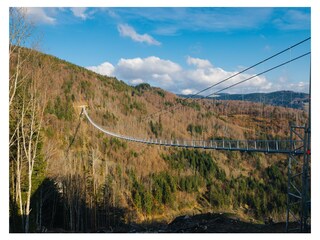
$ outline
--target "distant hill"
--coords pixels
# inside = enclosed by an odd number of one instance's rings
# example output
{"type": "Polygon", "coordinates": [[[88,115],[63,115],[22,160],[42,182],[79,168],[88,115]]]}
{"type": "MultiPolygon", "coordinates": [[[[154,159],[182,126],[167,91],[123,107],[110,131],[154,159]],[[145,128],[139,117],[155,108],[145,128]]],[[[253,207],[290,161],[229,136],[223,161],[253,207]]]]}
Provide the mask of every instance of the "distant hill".
{"type": "MultiPolygon", "coordinates": [[[[303,109],[309,102],[309,94],[305,93],[289,91],[275,91],[277,92],[265,93],[261,93],[239,94],[234,94],[222,93],[214,99],[221,100],[235,100],[255,102],[260,103],[264,103],[269,105],[287,107],[298,109],[303,109]]],[[[193,95],[178,95],[184,97],[190,97],[193,95]]],[[[195,96],[194,98],[202,98],[199,96],[195,96]]],[[[211,97],[206,99],[213,99],[211,97]]]]}

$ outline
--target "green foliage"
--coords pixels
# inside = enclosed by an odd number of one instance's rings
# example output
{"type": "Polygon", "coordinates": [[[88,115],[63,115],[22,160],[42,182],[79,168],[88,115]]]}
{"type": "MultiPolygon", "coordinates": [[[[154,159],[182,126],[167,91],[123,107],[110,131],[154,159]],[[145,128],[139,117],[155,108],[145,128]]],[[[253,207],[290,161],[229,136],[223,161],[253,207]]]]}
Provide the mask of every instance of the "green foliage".
{"type": "Polygon", "coordinates": [[[221,180],[225,180],[225,172],[221,169],[219,169],[217,165],[213,160],[210,154],[197,150],[193,150],[183,149],[173,153],[170,155],[163,155],[164,160],[168,161],[171,167],[175,169],[179,169],[181,170],[186,167],[190,168],[199,173],[208,183],[212,178],[216,178],[221,180]]]}
{"type": "Polygon", "coordinates": [[[187,127],[187,131],[192,135],[196,134],[199,135],[200,135],[206,130],[205,127],[204,127],[200,125],[194,124],[196,125],[190,124],[187,127]]]}
{"type": "Polygon", "coordinates": [[[146,106],[143,102],[140,102],[131,97],[127,94],[125,94],[123,98],[121,100],[121,104],[123,105],[124,113],[125,114],[127,115],[131,113],[135,109],[141,113],[144,114],[146,114],[147,111],[146,106]]]}
{"type": "Polygon", "coordinates": [[[126,142],[121,140],[117,138],[111,137],[109,141],[111,147],[112,147],[118,150],[118,149],[122,148],[123,149],[127,149],[127,144],[126,142]]]}
{"type": "Polygon", "coordinates": [[[208,198],[211,205],[214,206],[219,207],[228,206],[230,202],[229,201],[229,197],[226,190],[225,185],[221,184],[218,185],[211,185],[208,190],[207,195],[208,193],[208,198]]]}
{"type": "Polygon", "coordinates": [[[140,211],[142,211],[146,213],[146,214],[150,214],[152,213],[153,205],[153,201],[151,192],[147,190],[146,189],[143,184],[138,181],[135,175],[134,171],[130,171],[129,176],[130,176],[131,184],[131,189],[132,198],[136,208],[140,211]]]}
{"type": "Polygon", "coordinates": [[[47,164],[45,160],[42,152],[43,146],[43,142],[41,137],[40,136],[40,140],[37,146],[37,151],[38,153],[34,162],[33,170],[32,175],[32,189],[33,189],[32,193],[39,187],[46,177],[46,166],[47,164]]]}
{"type": "Polygon", "coordinates": [[[144,210],[146,214],[150,215],[152,213],[153,205],[153,197],[150,191],[145,191],[143,195],[143,200],[142,198],[143,206],[143,210],[144,210]]]}
{"type": "Polygon", "coordinates": [[[44,132],[44,133],[48,138],[52,138],[54,135],[54,128],[53,130],[52,126],[47,126],[47,127],[44,132]]]}
{"type": "Polygon", "coordinates": [[[66,95],[71,93],[71,91],[73,84],[73,80],[67,80],[69,81],[65,81],[62,86],[63,91],[64,89],[64,94],[66,95]]]}
{"type": "Polygon", "coordinates": [[[84,98],[87,100],[94,98],[94,92],[91,82],[90,82],[86,80],[80,82],[79,87],[78,87],[82,95],[84,95],[84,98]]]}
{"type": "Polygon", "coordinates": [[[194,109],[198,111],[200,111],[201,108],[199,104],[193,100],[194,101],[190,102],[186,99],[177,98],[176,101],[176,102],[181,104],[181,105],[189,107],[194,109]]]}
{"type": "Polygon", "coordinates": [[[111,83],[114,90],[118,92],[123,92],[131,89],[131,87],[127,85],[127,84],[122,81],[115,78],[109,78],[111,83]]]}
{"type": "Polygon", "coordinates": [[[138,157],[138,153],[136,151],[132,150],[130,150],[130,156],[135,157],[133,158],[137,158],[138,157]]]}
{"type": "Polygon", "coordinates": [[[142,205],[141,201],[142,202],[141,198],[140,193],[139,191],[134,191],[132,192],[133,198],[134,203],[136,207],[136,208],[140,210],[141,208],[142,210],[142,205]]]}
{"type": "Polygon", "coordinates": [[[131,109],[136,109],[141,112],[144,113],[146,113],[146,107],[144,103],[136,101],[135,99],[130,105],[130,109],[133,110],[131,109]]]}
{"type": "MultiPolygon", "coordinates": [[[[180,190],[190,193],[199,191],[197,190],[206,182],[206,191],[204,195],[213,207],[221,208],[232,206],[235,208],[242,206],[248,206],[258,218],[275,213],[285,212],[286,204],[287,178],[286,180],[285,168],[283,164],[275,165],[266,168],[265,173],[260,181],[251,176],[247,177],[241,176],[229,179],[227,178],[224,170],[220,169],[208,153],[197,150],[182,149],[174,152],[169,155],[161,155],[170,165],[174,169],[182,171],[189,167],[196,172],[192,175],[181,177],[176,181],[180,190]]],[[[157,200],[164,200],[163,194],[167,194],[162,185],[156,185],[154,196],[157,200]]],[[[256,164],[260,164],[260,154],[252,154],[251,158],[255,159],[256,164]]],[[[258,165],[257,167],[262,167],[258,165]]]]}
{"type": "Polygon", "coordinates": [[[61,99],[60,96],[57,96],[54,101],[54,103],[51,102],[51,100],[49,100],[45,111],[47,113],[56,115],[58,119],[62,120],[71,121],[73,118],[74,114],[74,110],[71,98],[69,95],[66,95],[64,100],[61,99]]]}
{"type": "Polygon", "coordinates": [[[206,195],[212,205],[218,207],[231,205],[236,208],[247,205],[254,213],[257,218],[261,218],[264,216],[274,213],[284,213],[286,208],[286,184],[287,180],[285,176],[284,170],[275,165],[272,165],[266,169],[265,174],[263,177],[263,182],[250,176],[248,177],[240,176],[235,179],[221,181],[220,183],[211,184],[208,188],[206,195]]]}
{"type": "Polygon", "coordinates": [[[127,144],[126,142],[121,140],[117,138],[112,137],[110,138],[104,138],[102,142],[103,146],[104,152],[107,152],[107,149],[112,149],[117,152],[117,151],[122,150],[126,150],[127,148],[127,144]]]}
{"type": "Polygon", "coordinates": [[[159,136],[161,136],[163,129],[161,121],[159,122],[152,123],[154,122],[152,121],[149,122],[149,123],[151,131],[155,136],[157,138],[159,136]]]}
{"type": "Polygon", "coordinates": [[[176,188],[177,184],[175,179],[168,173],[167,172],[163,172],[161,173],[152,175],[153,185],[153,197],[160,203],[167,205],[172,205],[174,201],[175,197],[174,193],[176,192],[176,188]]]}
{"type": "Polygon", "coordinates": [[[157,88],[156,93],[163,98],[165,97],[165,93],[162,89],[158,89],[157,88]]]}
{"type": "Polygon", "coordinates": [[[134,87],[140,94],[151,89],[151,88],[150,84],[146,83],[142,83],[134,87]]]}
{"type": "Polygon", "coordinates": [[[179,180],[179,186],[181,190],[189,193],[196,192],[198,191],[198,189],[202,184],[200,177],[196,175],[193,175],[189,176],[181,177],[179,180]]]}
{"type": "Polygon", "coordinates": [[[103,119],[112,124],[116,124],[116,123],[118,120],[118,118],[112,113],[107,110],[103,113],[103,116],[102,114],[103,119]]]}
{"type": "Polygon", "coordinates": [[[166,107],[172,107],[174,104],[173,103],[169,101],[165,101],[164,104],[166,107]]]}

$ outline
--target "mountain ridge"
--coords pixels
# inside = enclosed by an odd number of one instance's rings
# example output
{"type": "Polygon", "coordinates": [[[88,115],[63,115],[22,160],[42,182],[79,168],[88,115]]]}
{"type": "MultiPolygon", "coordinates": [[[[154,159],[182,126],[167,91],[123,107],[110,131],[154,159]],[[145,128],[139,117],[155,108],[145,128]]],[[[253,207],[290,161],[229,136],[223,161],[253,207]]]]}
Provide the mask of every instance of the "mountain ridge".
{"type": "Polygon", "coordinates": [[[277,106],[288,107],[298,109],[305,109],[306,105],[308,105],[309,101],[309,94],[301,92],[297,92],[286,90],[282,90],[273,92],[265,93],[255,93],[239,94],[235,94],[223,93],[218,96],[212,97],[204,97],[197,95],[198,96],[189,95],[177,94],[178,96],[186,98],[200,99],[217,100],[228,100],[247,101],[266,104],[277,106]]]}

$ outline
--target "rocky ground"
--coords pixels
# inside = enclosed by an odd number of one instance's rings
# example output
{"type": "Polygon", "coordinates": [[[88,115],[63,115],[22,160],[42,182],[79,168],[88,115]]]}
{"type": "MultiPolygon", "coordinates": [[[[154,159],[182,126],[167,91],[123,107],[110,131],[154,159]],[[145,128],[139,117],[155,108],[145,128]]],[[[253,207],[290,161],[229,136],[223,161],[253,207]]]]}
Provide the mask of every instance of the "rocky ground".
{"type": "MultiPolygon", "coordinates": [[[[109,232],[144,233],[285,233],[286,222],[273,223],[272,221],[268,221],[264,224],[259,224],[241,221],[241,220],[229,214],[211,213],[206,214],[201,214],[193,216],[189,216],[187,215],[178,217],[168,224],[163,223],[141,224],[131,224],[119,226],[117,229],[102,229],[98,232],[109,232]]],[[[289,228],[298,228],[298,223],[291,223],[289,228]]]]}

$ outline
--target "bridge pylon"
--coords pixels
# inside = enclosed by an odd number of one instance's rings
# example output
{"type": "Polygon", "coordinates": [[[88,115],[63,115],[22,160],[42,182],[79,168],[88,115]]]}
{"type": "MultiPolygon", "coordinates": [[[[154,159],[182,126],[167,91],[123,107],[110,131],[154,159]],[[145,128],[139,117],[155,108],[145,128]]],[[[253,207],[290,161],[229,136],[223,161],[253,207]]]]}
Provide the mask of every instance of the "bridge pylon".
{"type": "Polygon", "coordinates": [[[310,145],[310,128],[306,126],[291,126],[290,132],[291,146],[291,151],[288,158],[288,177],[287,200],[286,232],[311,232],[311,180],[310,173],[311,175],[310,166],[311,161],[310,154],[311,156],[310,145]],[[298,223],[292,229],[290,222],[298,223]],[[296,152],[303,150],[303,154],[296,155],[296,152]],[[294,141],[298,139],[302,141],[294,141]]]}
{"type": "Polygon", "coordinates": [[[84,109],[89,106],[85,104],[80,104],[82,105],[78,105],[75,107],[79,110],[76,112],[78,112],[81,117],[83,113],[83,109],[84,109]]]}

